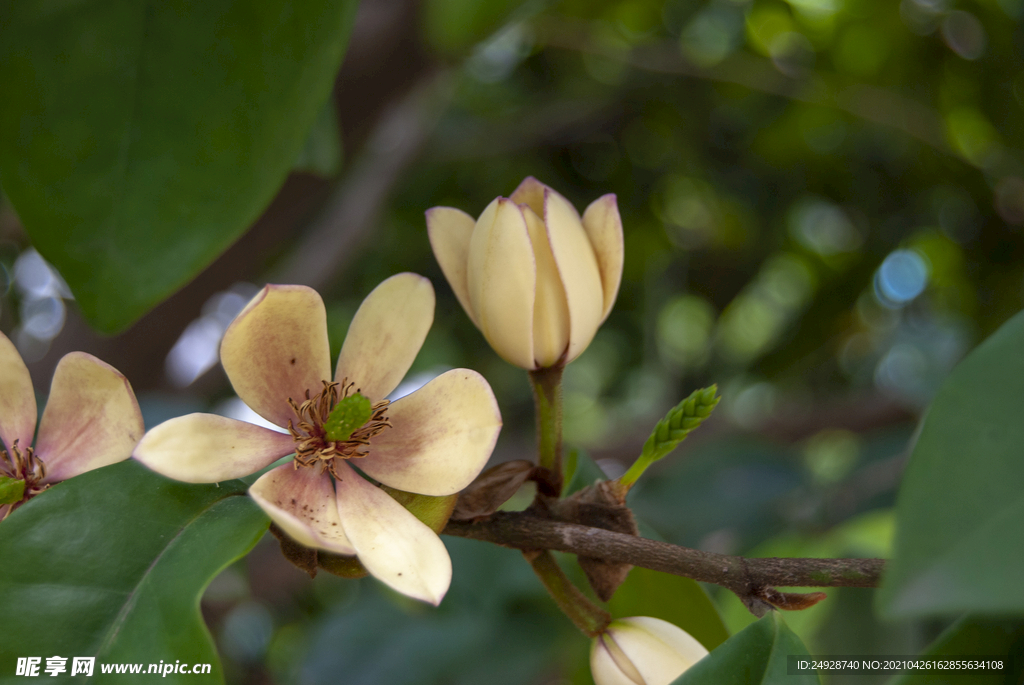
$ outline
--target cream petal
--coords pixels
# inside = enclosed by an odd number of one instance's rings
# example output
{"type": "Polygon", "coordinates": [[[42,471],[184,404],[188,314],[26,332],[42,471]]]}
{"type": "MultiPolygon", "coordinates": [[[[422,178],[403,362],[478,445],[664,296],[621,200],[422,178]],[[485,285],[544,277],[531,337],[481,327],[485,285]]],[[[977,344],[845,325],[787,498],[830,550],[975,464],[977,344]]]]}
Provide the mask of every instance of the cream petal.
{"type": "Polygon", "coordinates": [[[668,685],[691,666],[708,654],[708,650],[689,634],[671,623],[652,617],[634,617],[614,622],[609,633],[616,643],[629,658],[643,678],[643,682],[652,685],[668,685]]]}
{"type": "Polygon", "coordinates": [[[607,635],[603,635],[594,639],[590,656],[591,672],[595,685],[645,685],[635,667],[607,635]]]}
{"type": "Polygon", "coordinates": [[[8,449],[17,441],[22,448],[31,446],[36,424],[37,410],[35,395],[29,372],[14,344],[0,332],[0,438],[8,449]]]}
{"type": "Polygon", "coordinates": [[[336,470],[339,477],[336,483],[338,510],[345,532],[355,549],[360,561],[370,574],[400,593],[436,605],[440,603],[450,584],[452,573],[451,560],[444,545],[435,533],[383,491],[363,478],[345,464],[336,470]]]}
{"type": "Polygon", "coordinates": [[[330,380],[330,357],[325,308],[320,296],[309,287],[293,285],[267,285],[243,310],[230,325],[225,333],[220,350],[221,363],[237,395],[260,416],[281,427],[287,427],[289,420],[295,420],[295,415],[287,401],[289,397],[300,404],[308,392],[314,396],[322,390],[322,381],[330,380]]]}
{"type": "Polygon", "coordinates": [[[603,288],[603,302],[602,321],[608,316],[616,299],[621,280],[624,261],[624,244],[622,223],[615,194],[608,194],[599,198],[589,205],[583,214],[582,222],[595,254],[603,288]]]}
{"type": "Polygon", "coordinates": [[[412,364],[422,345],[433,321],[435,298],[433,288],[428,279],[413,273],[401,273],[387,279],[377,286],[364,300],[351,323],[338,360],[335,379],[341,381],[344,377],[356,384],[359,391],[373,402],[383,399],[398,385],[412,364]]]}
{"type": "Polygon", "coordinates": [[[435,207],[426,211],[426,220],[429,239],[435,256],[447,280],[461,305],[473,323],[477,323],[469,298],[467,272],[469,257],[469,245],[476,222],[473,217],[459,209],[447,207],[435,207]]]}
{"type": "Polygon", "coordinates": [[[511,363],[525,369],[535,368],[533,357],[533,324],[536,277],[536,264],[525,219],[519,206],[510,200],[499,197],[487,207],[477,222],[470,244],[468,278],[470,300],[477,317],[477,322],[485,337],[498,354],[511,363]]]}
{"type": "Polygon", "coordinates": [[[544,192],[550,188],[531,176],[525,178],[511,195],[510,199],[518,205],[527,205],[538,215],[543,216],[544,210],[544,192]]]}
{"type": "Polygon", "coordinates": [[[573,360],[588,346],[602,321],[603,303],[603,290],[596,258],[592,247],[576,210],[564,197],[548,188],[545,197],[545,222],[551,247],[566,293],[570,319],[570,339],[566,362],[573,360]]]}
{"type": "Polygon", "coordinates": [[[529,231],[531,241],[533,245],[537,268],[537,276],[534,321],[533,352],[535,365],[542,368],[554,365],[567,349],[570,335],[570,317],[564,288],[551,251],[544,222],[532,209],[524,205],[522,209],[529,231]]]}
{"type": "Polygon", "coordinates": [[[356,463],[367,475],[390,487],[425,495],[440,496],[459,492],[473,481],[486,463],[494,447],[502,424],[496,400],[486,380],[477,372],[465,369],[455,369],[442,374],[415,392],[390,404],[388,414],[392,427],[370,440],[369,456],[356,463]]]}
{"type": "Polygon", "coordinates": [[[210,414],[196,413],[168,420],[148,431],[135,449],[133,456],[152,470],[175,480],[193,483],[212,483],[247,476],[267,466],[276,460],[294,451],[295,444],[292,436],[249,423],[210,414]]]}
{"type": "Polygon", "coordinates": [[[144,432],[144,424],[136,398],[127,379],[113,367],[87,353],[73,351],[62,358],[55,370],[48,399],[41,420],[35,451],[47,467],[44,483],[59,482],[88,471],[129,458],[144,432]]]}
{"type": "Polygon", "coordinates": [[[339,517],[335,490],[329,475],[315,467],[296,469],[293,461],[276,468],[260,477],[249,489],[249,494],[252,498],[284,532],[301,545],[344,555],[353,555],[356,551],[346,535],[339,517]]]}

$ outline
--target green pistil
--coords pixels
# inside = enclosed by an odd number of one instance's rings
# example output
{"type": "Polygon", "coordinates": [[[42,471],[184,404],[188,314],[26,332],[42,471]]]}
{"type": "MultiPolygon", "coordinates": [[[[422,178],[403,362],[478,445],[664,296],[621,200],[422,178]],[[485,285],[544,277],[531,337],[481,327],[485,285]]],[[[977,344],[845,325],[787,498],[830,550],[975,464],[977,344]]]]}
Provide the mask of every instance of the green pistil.
{"type": "Polygon", "coordinates": [[[371,401],[358,392],[339,401],[331,411],[324,425],[326,439],[330,441],[344,441],[349,439],[352,433],[367,423],[373,415],[371,401]]]}

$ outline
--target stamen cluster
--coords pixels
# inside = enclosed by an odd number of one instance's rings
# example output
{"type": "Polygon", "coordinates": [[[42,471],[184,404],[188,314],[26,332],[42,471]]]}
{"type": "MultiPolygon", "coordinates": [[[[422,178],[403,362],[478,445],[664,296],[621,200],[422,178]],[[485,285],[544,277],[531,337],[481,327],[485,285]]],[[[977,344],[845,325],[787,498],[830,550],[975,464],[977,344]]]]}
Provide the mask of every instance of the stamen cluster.
{"type": "Polygon", "coordinates": [[[288,402],[299,419],[297,425],[290,420],[287,427],[296,444],[295,467],[314,467],[318,462],[321,466],[321,473],[328,471],[337,478],[332,460],[365,457],[369,451],[360,451],[362,447],[369,445],[370,439],[392,425],[386,415],[390,400],[381,400],[372,406],[370,419],[361,427],[353,431],[347,439],[336,441],[329,440],[324,426],[336,404],[359,390],[345,378],[340,383],[324,381],[322,391],[311,398],[307,389],[305,401],[299,404],[289,397],[288,402]]]}
{"type": "Polygon", "coordinates": [[[20,448],[16,439],[8,451],[0,450],[0,475],[5,475],[11,478],[25,481],[24,496],[22,502],[17,503],[7,511],[3,518],[10,514],[18,505],[49,488],[51,484],[39,485],[46,476],[46,466],[42,459],[35,455],[32,447],[20,448]]]}

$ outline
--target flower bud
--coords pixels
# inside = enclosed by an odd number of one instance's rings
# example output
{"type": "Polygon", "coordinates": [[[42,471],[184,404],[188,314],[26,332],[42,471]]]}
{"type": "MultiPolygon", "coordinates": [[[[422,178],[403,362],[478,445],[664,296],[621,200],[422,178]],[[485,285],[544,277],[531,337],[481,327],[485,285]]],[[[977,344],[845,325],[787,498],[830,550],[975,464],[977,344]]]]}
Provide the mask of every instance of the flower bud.
{"type": "Polygon", "coordinates": [[[596,685],[669,685],[685,671],[709,653],[698,641],[677,626],[657,618],[647,617],[633,617],[613,621],[605,631],[594,639],[591,652],[591,670],[596,685]]]}
{"type": "Polygon", "coordinates": [[[623,263],[623,234],[615,196],[611,193],[595,200],[581,216],[563,196],[529,176],[508,199],[500,197],[491,202],[477,220],[459,209],[435,206],[425,213],[431,245],[444,274],[466,312],[498,354],[517,367],[532,370],[568,363],[585,350],[614,303],[621,279],[623,263]]]}

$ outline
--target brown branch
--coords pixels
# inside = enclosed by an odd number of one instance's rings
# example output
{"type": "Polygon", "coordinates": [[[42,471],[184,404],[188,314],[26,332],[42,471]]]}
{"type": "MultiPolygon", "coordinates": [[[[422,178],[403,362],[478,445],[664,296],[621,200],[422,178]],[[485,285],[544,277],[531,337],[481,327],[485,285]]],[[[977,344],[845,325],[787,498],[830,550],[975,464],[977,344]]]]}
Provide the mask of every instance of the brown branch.
{"type": "Polygon", "coordinates": [[[885,564],[884,559],[752,558],[747,558],[706,552],[676,545],[577,524],[558,522],[526,512],[497,512],[486,519],[476,522],[450,521],[442,533],[449,535],[480,540],[522,550],[553,550],[630,564],[720,585],[734,592],[745,600],[762,596],[765,589],[777,587],[877,587],[885,564]]]}

